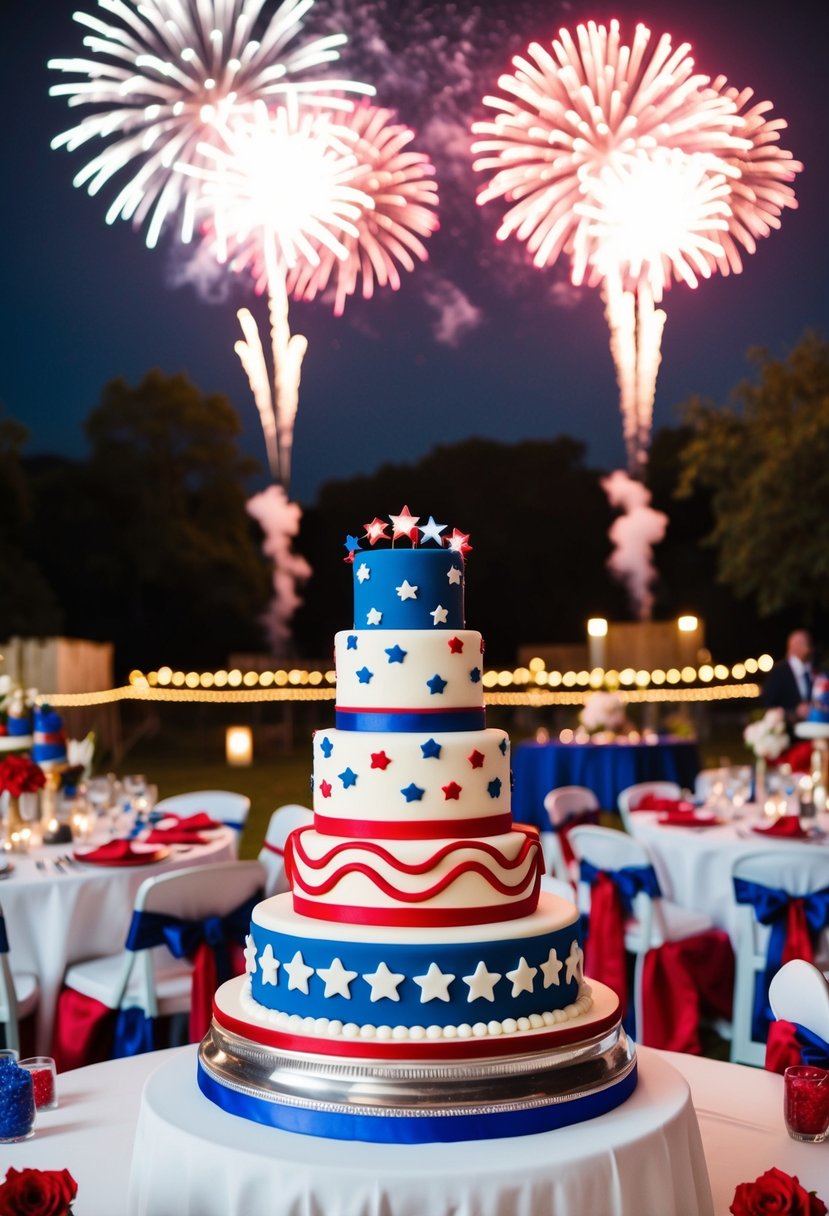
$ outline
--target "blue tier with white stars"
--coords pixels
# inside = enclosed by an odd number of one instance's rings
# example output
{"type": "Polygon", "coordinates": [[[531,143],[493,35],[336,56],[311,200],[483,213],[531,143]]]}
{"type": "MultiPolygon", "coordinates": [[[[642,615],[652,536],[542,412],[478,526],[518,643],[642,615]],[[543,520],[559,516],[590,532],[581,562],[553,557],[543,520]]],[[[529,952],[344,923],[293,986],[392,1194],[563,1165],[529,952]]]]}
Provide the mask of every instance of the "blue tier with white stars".
{"type": "Polygon", "coordinates": [[[464,598],[463,561],[459,554],[437,549],[394,549],[356,552],[354,556],[354,628],[376,628],[386,630],[456,630],[464,627],[464,598]]]}

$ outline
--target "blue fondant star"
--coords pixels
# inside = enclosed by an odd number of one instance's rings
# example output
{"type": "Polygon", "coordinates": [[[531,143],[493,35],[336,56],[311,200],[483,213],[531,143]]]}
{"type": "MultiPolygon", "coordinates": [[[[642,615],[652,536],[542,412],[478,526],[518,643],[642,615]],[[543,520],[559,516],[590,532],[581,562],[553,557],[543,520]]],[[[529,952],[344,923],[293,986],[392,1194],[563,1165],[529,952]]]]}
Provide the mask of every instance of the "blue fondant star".
{"type": "Polygon", "coordinates": [[[357,774],[355,773],[349,767],[338,775],[343,784],[343,788],[347,789],[356,784],[357,780],[357,774]]]}
{"type": "Polygon", "coordinates": [[[400,790],[407,802],[420,801],[422,798],[425,790],[417,786],[413,782],[408,786],[400,790]]]}
{"type": "Polygon", "coordinates": [[[357,650],[358,639],[356,635],[349,635],[347,639],[347,650],[357,650]]]}
{"type": "Polygon", "coordinates": [[[432,695],[438,694],[442,694],[446,686],[447,681],[441,678],[438,673],[425,682],[429,688],[432,695]]]}
{"type": "Polygon", "coordinates": [[[374,673],[364,666],[360,669],[356,673],[359,683],[366,684],[370,683],[374,673]]]}
{"type": "Polygon", "coordinates": [[[420,745],[421,747],[423,758],[439,758],[441,753],[441,745],[436,742],[432,737],[424,743],[420,745]]]}
{"type": "Polygon", "coordinates": [[[507,750],[507,740],[503,738],[499,745],[499,749],[502,755],[505,755],[507,750]]]}
{"type": "Polygon", "coordinates": [[[361,546],[359,538],[351,535],[347,535],[344,546],[350,553],[361,549],[361,546]]]}
{"type": "Polygon", "coordinates": [[[500,797],[502,785],[500,778],[495,778],[489,782],[487,786],[487,792],[492,799],[500,797]]]}
{"type": "Polygon", "coordinates": [[[333,750],[333,744],[327,736],[321,741],[320,748],[326,759],[330,757],[333,750]]]}
{"type": "Polygon", "coordinates": [[[398,645],[386,649],[385,652],[387,654],[389,663],[402,663],[407,653],[398,645]]]}
{"type": "Polygon", "coordinates": [[[471,682],[476,683],[480,681],[481,677],[481,671],[479,667],[474,667],[470,672],[470,678],[471,682]]]}

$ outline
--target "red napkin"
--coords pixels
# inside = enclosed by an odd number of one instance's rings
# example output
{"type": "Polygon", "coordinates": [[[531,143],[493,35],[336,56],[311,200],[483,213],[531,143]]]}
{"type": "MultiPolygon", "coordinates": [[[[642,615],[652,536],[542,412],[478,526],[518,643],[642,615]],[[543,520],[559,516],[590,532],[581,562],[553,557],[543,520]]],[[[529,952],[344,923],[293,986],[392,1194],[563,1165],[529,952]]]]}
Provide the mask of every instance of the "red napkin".
{"type": "MultiPolygon", "coordinates": [[[[222,822],[212,818],[204,811],[188,816],[182,816],[174,814],[164,815],[164,820],[168,819],[174,821],[175,829],[184,832],[198,832],[223,827],[222,822]]],[[[161,830],[175,830],[171,828],[161,830]]]]}
{"type": "Polygon", "coordinates": [[[120,861],[132,856],[137,855],[132,843],[129,839],[114,839],[88,852],[84,852],[80,855],[84,861],[103,862],[120,861]]]}
{"type": "Polygon", "coordinates": [[[645,794],[636,805],[629,809],[636,811],[660,811],[689,814],[695,810],[694,805],[691,801],[661,797],[651,794],[645,794]]]}
{"type": "Polygon", "coordinates": [[[801,826],[799,820],[796,816],[782,816],[767,827],[763,826],[756,826],[752,829],[755,833],[779,838],[798,839],[808,838],[808,834],[801,826]]]}
{"type": "Polygon", "coordinates": [[[180,844],[187,845],[201,845],[209,843],[208,838],[204,837],[193,831],[185,830],[179,826],[174,826],[166,829],[160,828],[153,829],[146,838],[145,843],[149,844],[164,845],[180,844]]]}
{"type": "Polygon", "coordinates": [[[660,825],[689,827],[698,826],[712,826],[717,824],[721,821],[712,813],[690,813],[686,811],[672,811],[660,816],[658,821],[660,825]]]}

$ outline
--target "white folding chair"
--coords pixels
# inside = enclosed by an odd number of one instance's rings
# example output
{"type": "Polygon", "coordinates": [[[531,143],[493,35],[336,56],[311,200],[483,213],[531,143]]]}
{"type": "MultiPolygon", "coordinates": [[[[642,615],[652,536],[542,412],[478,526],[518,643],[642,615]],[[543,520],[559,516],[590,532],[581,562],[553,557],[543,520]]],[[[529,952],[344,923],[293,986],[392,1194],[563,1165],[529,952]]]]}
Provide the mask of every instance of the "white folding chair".
{"type": "MultiPolygon", "coordinates": [[[[643,987],[642,982],[645,955],[667,942],[684,939],[712,929],[712,922],[703,915],[683,909],[664,897],[654,898],[645,892],[638,892],[633,898],[633,915],[625,924],[625,950],[635,956],[633,1001],[637,1036],[641,1036],[643,1024],[643,987]]],[[[580,863],[583,859],[600,871],[615,871],[629,867],[644,867],[652,865],[649,854],[641,842],[623,832],[598,826],[585,825],[572,828],[569,838],[573,851],[580,863]]],[[[591,890],[589,884],[580,880],[578,886],[578,907],[583,914],[590,915],[591,890]]]]}
{"type": "MultiPolygon", "coordinates": [[[[5,1048],[20,1052],[19,1022],[31,1014],[36,1008],[39,998],[39,984],[35,974],[11,969],[10,952],[0,948],[0,1024],[3,1030],[5,1048]]],[[[6,942],[6,935],[3,914],[0,908],[0,942],[6,942]]]]}
{"type": "Polygon", "coordinates": [[[577,826],[579,815],[585,813],[594,817],[599,808],[598,798],[592,790],[585,786],[571,785],[553,789],[545,796],[544,804],[552,829],[551,833],[542,833],[542,841],[547,837],[547,846],[544,853],[547,871],[562,881],[574,884],[578,878],[578,865],[566,862],[561,842],[561,831],[567,825],[577,826]]]}
{"type": "MultiPolygon", "coordinates": [[[[754,1039],[752,1031],[755,984],[758,977],[765,972],[771,928],[757,921],[753,905],[737,903],[737,941],[735,953],[735,979],[733,1013],[733,1031],[730,1057],[732,1062],[763,1067],[767,1042],[754,1039]]],[[[782,890],[793,897],[803,897],[829,887],[829,853],[813,844],[793,842],[779,848],[766,848],[738,859],[732,867],[732,879],[741,879],[774,889],[782,890]]],[[[824,930],[817,944],[815,962],[822,971],[829,970],[829,931],[824,930]]]]}
{"type": "Polygon", "coordinates": [[[171,796],[157,802],[153,810],[154,817],[165,814],[187,817],[203,812],[215,819],[236,830],[235,850],[238,855],[238,842],[247,820],[251,804],[247,796],[227,790],[201,790],[171,796]]]}
{"type": "Polygon", "coordinates": [[[311,825],[314,817],[312,811],[305,807],[295,804],[289,804],[279,808],[272,813],[264,841],[258,857],[266,872],[266,894],[269,896],[288,891],[289,887],[284,865],[285,847],[288,836],[296,828],[311,825]]]}
{"type": "MultiPolygon", "coordinates": [[[[176,959],[165,946],[124,951],[117,954],[82,961],[71,965],[64,976],[64,986],[100,1002],[111,1010],[140,1008],[149,1019],[187,1013],[190,1007],[192,964],[188,959],[176,959]]],[[[228,861],[157,874],[145,880],[137,892],[133,908],[134,913],[156,913],[192,921],[225,916],[264,889],[265,873],[260,861],[228,861]]]]}
{"type": "Polygon", "coordinates": [[[634,784],[621,791],[618,796],[617,804],[624,828],[627,832],[631,832],[631,812],[645,796],[651,795],[657,798],[674,799],[679,799],[681,795],[681,788],[676,782],[654,780],[634,784]]]}

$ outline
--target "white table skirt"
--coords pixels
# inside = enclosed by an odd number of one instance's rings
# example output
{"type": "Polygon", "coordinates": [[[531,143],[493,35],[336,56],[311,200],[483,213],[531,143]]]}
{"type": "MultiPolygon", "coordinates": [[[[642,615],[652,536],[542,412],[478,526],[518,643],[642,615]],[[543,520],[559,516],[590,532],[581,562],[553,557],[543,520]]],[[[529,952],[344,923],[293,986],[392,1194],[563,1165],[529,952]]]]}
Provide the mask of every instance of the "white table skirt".
{"type": "Polygon", "coordinates": [[[165,870],[229,860],[235,856],[235,832],[229,828],[216,830],[205,845],[172,847],[169,858],[153,865],[121,867],[93,865],[67,866],[63,874],[55,869],[53,859],[71,851],[71,846],[43,846],[26,855],[13,855],[13,872],[0,883],[0,904],[5,918],[13,968],[36,973],[40,984],[40,999],[36,1016],[36,1054],[50,1054],[56,1003],[67,966],[86,958],[117,953],[125,943],[136,892],[146,877],[165,870]],[[45,862],[45,869],[37,868],[37,860],[45,862]]]}
{"type": "MultiPolygon", "coordinates": [[[[707,915],[716,926],[727,931],[736,945],[737,934],[737,905],[734,898],[731,873],[734,863],[744,856],[773,848],[796,870],[805,849],[811,857],[816,849],[825,855],[829,886],[829,835],[824,843],[787,840],[779,837],[766,839],[751,828],[763,822],[755,816],[712,827],[693,828],[659,825],[659,813],[635,812],[631,817],[631,832],[649,852],[664,895],[683,908],[707,915]]],[[[817,822],[825,830],[829,829],[829,817],[821,816],[817,822]]],[[[785,876],[785,869],[781,866],[781,886],[785,876]]]]}
{"type": "MultiPolygon", "coordinates": [[[[127,1211],[126,1193],[143,1084],[157,1068],[181,1059],[184,1082],[179,1099],[189,1103],[199,1096],[196,1085],[196,1047],[188,1047],[97,1065],[58,1076],[59,1109],[41,1114],[35,1136],[28,1141],[0,1148],[0,1176],[9,1167],[68,1168],[80,1185],[75,1208],[78,1216],[113,1216],[127,1211]]],[[[667,1062],[687,1079],[697,1114],[713,1196],[715,1216],[726,1216],[737,1184],[752,1180],[773,1165],[797,1177],[807,1190],[815,1190],[829,1203],[829,1146],[795,1143],[786,1134],[782,1117],[782,1077],[755,1069],[695,1057],[638,1049],[643,1075],[649,1075],[651,1062],[667,1062]]],[[[412,1149],[416,1164],[418,1206],[405,1216],[449,1216],[450,1209],[426,1201],[422,1153],[431,1153],[434,1147],[412,1149]]],[[[168,1211],[185,1216],[189,1179],[177,1161],[171,1186],[175,1185],[175,1201],[168,1211]]],[[[298,1151],[320,1158],[330,1143],[292,1137],[298,1151]]],[[[236,1182],[224,1178],[218,1198],[222,1216],[231,1216],[226,1196],[236,1182]]],[[[268,1208],[269,1216],[296,1216],[276,1195],[268,1208]]],[[[467,1146],[438,1146],[446,1149],[464,1169],[467,1146]]],[[[536,1205],[517,1216],[551,1216],[552,1208],[536,1205]]],[[[141,1153],[136,1169],[155,1172],[159,1167],[141,1153]]],[[[601,1216],[606,1209],[584,1206],[578,1216],[601,1216]]],[[[595,1123],[581,1124],[581,1136],[592,1135],[595,1123]]],[[[511,1162],[516,1189],[521,1181],[518,1167],[511,1162]]],[[[340,1189],[345,1193],[350,1170],[340,1177],[340,1189]]],[[[551,1140],[561,1133],[553,1132],[530,1140],[551,1140]]],[[[682,1216],[692,1216],[692,1210],[685,1205],[682,1216]]],[[[515,1147],[519,1140],[499,1142],[515,1147]]],[[[346,1148],[349,1158],[356,1145],[346,1148]]]]}

